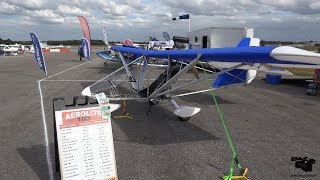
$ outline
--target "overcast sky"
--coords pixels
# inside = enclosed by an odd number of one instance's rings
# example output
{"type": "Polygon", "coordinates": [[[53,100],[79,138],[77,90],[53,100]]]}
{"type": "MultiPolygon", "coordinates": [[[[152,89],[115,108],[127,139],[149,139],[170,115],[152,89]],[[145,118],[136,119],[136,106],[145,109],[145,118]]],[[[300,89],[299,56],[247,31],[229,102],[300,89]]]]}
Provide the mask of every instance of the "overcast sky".
{"type": "Polygon", "coordinates": [[[172,17],[189,13],[191,18],[191,30],[195,30],[208,27],[251,27],[255,28],[255,37],[265,40],[281,40],[304,41],[315,40],[320,41],[320,0],[0,0],[0,37],[4,39],[9,38],[15,40],[30,40],[29,31],[35,32],[41,40],[52,40],[79,39],[83,36],[76,16],[81,15],[87,18],[91,31],[92,39],[102,39],[102,28],[105,24],[108,28],[109,40],[121,40],[129,38],[138,41],[146,40],[148,35],[161,37],[164,31],[168,32],[171,36],[176,35],[186,35],[188,28],[188,20],[183,20],[171,21],[172,17]]]}

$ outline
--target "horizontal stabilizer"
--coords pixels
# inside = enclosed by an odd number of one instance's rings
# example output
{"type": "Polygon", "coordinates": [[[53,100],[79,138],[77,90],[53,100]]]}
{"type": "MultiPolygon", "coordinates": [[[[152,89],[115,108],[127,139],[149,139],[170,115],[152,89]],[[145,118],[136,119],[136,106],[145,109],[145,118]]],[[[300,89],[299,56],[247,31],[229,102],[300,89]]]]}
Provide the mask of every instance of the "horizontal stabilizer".
{"type": "Polygon", "coordinates": [[[271,68],[268,73],[274,74],[285,75],[292,75],[294,74],[289,71],[281,68],[271,68]]]}

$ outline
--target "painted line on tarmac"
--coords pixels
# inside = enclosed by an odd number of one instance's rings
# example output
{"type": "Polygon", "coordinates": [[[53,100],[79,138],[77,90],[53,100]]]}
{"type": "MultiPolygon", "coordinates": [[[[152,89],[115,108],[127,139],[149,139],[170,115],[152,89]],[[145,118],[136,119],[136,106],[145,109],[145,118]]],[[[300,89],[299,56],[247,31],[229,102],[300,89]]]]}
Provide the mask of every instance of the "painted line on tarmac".
{"type": "MultiPolygon", "coordinates": [[[[98,80],[48,80],[46,79],[41,82],[96,82],[101,80],[102,79],[98,80]]],[[[191,81],[194,79],[181,79],[178,81],[191,81]]],[[[112,80],[115,82],[120,82],[125,80],[112,80]]],[[[148,79],[152,81],[157,80],[155,79],[148,79]]],[[[144,80],[147,81],[147,79],[144,80]]]]}
{"type": "Polygon", "coordinates": [[[49,172],[49,176],[50,180],[52,180],[54,179],[53,175],[52,162],[50,157],[50,153],[49,142],[48,138],[47,125],[45,117],[44,107],[43,102],[43,97],[41,89],[41,81],[38,81],[38,87],[40,95],[41,108],[42,114],[43,123],[44,129],[45,138],[46,152],[46,156],[48,167],[49,172]]]}
{"type": "Polygon", "coordinates": [[[38,87],[40,95],[41,109],[42,113],[42,117],[44,129],[45,138],[46,152],[46,156],[48,167],[49,172],[49,176],[50,180],[54,180],[53,170],[52,161],[50,157],[51,152],[50,154],[49,142],[47,126],[45,114],[44,107],[43,96],[41,88],[41,82],[46,80],[47,79],[63,73],[80,66],[85,64],[89,62],[85,62],[85,63],[80,64],[76,66],[69,68],[65,70],[52,75],[42,79],[38,81],[38,87]]]}
{"type": "MultiPolygon", "coordinates": [[[[49,80],[49,78],[51,78],[68,71],[81,66],[88,63],[89,62],[84,62],[86,63],[83,63],[73,67],[67,69],[52,75],[39,80],[38,81],[38,90],[39,88],[41,107],[42,115],[44,130],[45,137],[46,151],[46,156],[48,167],[49,172],[49,176],[50,180],[54,180],[53,171],[52,161],[50,155],[51,155],[49,145],[49,139],[48,135],[47,124],[46,120],[44,107],[43,96],[41,88],[41,82],[49,81],[54,82],[52,81],[61,82],[80,81],[95,82],[100,80],[49,80]]],[[[191,81],[194,79],[180,79],[180,81],[191,81]]],[[[122,80],[114,80],[117,81],[124,81],[122,80]]],[[[151,80],[156,80],[154,79],[148,79],[151,80]]]]}
{"type": "Polygon", "coordinates": [[[3,60],[12,59],[18,58],[16,60],[22,60],[20,59],[19,58],[27,57],[31,55],[25,54],[24,55],[12,56],[0,56],[0,60],[2,60],[0,62],[8,62],[3,60]]]}
{"type": "Polygon", "coordinates": [[[75,68],[83,65],[89,63],[87,62],[83,63],[78,65],[65,70],[52,75],[47,77],[40,80],[38,81],[41,81],[51,78],[55,76],[63,73],[75,68]]]}

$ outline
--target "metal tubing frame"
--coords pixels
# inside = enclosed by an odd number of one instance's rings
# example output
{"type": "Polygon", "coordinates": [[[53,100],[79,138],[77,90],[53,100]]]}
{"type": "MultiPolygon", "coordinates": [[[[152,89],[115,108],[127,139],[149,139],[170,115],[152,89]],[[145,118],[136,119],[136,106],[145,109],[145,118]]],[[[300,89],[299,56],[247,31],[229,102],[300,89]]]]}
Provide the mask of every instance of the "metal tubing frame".
{"type": "MultiPolygon", "coordinates": [[[[195,81],[188,83],[185,84],[174,88],[160,93],[155,95],[155,97],[160,96],[164,94],[169,93],[176,90],[186,86],[194,84],[207,79],[205,78],[207,77],[202,77],[204,78],[201,78],[195,81]]],[[[221,71],[216,73],[211,76],[210,75],[210,79],[218,75],[228,72],[243,66],[247,64],[242,63],[237,65],[236,65],[232,67],[221,71]]]]}
{"type": "MultiPolygon", "coordinates": [[[[201,56],[201,54],[197,55],[197,58],[196,58],[184,68],[180,71],[168,81],[155,91],[149,96],[149,98],[153,98],[157,96],[159,96],[159,94],[158,93],[162,91],[171,85],[173,81],[177,80],[181,75],[191,69],[191,67],[195,65],[197,63],[201,56]]],[[[164,93],[159,93],[162,94],[164,93]]],[[[168,91],[170,91],[169,89],[168,91]]]]}

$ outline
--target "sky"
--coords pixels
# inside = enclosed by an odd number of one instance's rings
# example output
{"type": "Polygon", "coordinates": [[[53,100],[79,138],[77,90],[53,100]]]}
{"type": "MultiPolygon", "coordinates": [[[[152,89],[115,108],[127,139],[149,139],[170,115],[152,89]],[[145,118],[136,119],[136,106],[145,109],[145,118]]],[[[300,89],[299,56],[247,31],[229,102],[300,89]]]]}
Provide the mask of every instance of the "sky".
{"type": "Polygon", "coordinates": [[[30,40],[29,32],[35,32],[41,40],[64,40],[79,39],[83,36],[76,15],[82,15],[87,19],[90,27],[92,39],[103,39],[102,27],[107,26],[110,41],[117,41],[127,39],[131,39],[135,41],[146,41],[148,36],[154,36],[161,39],[163,32],[168,32],[171,36],[175,35],[186,36],[188,29],[188,20],[182,20],[172,21],[173,17],[189,13],[191,18],[191,31],[209,27],[247,27],[254,28],[255,37],[265,40],[294,41],[320,41],[320,0],[53,0],[0,0],[0,38],[5,39],[9,38],[12,40],[30,40]]]}

